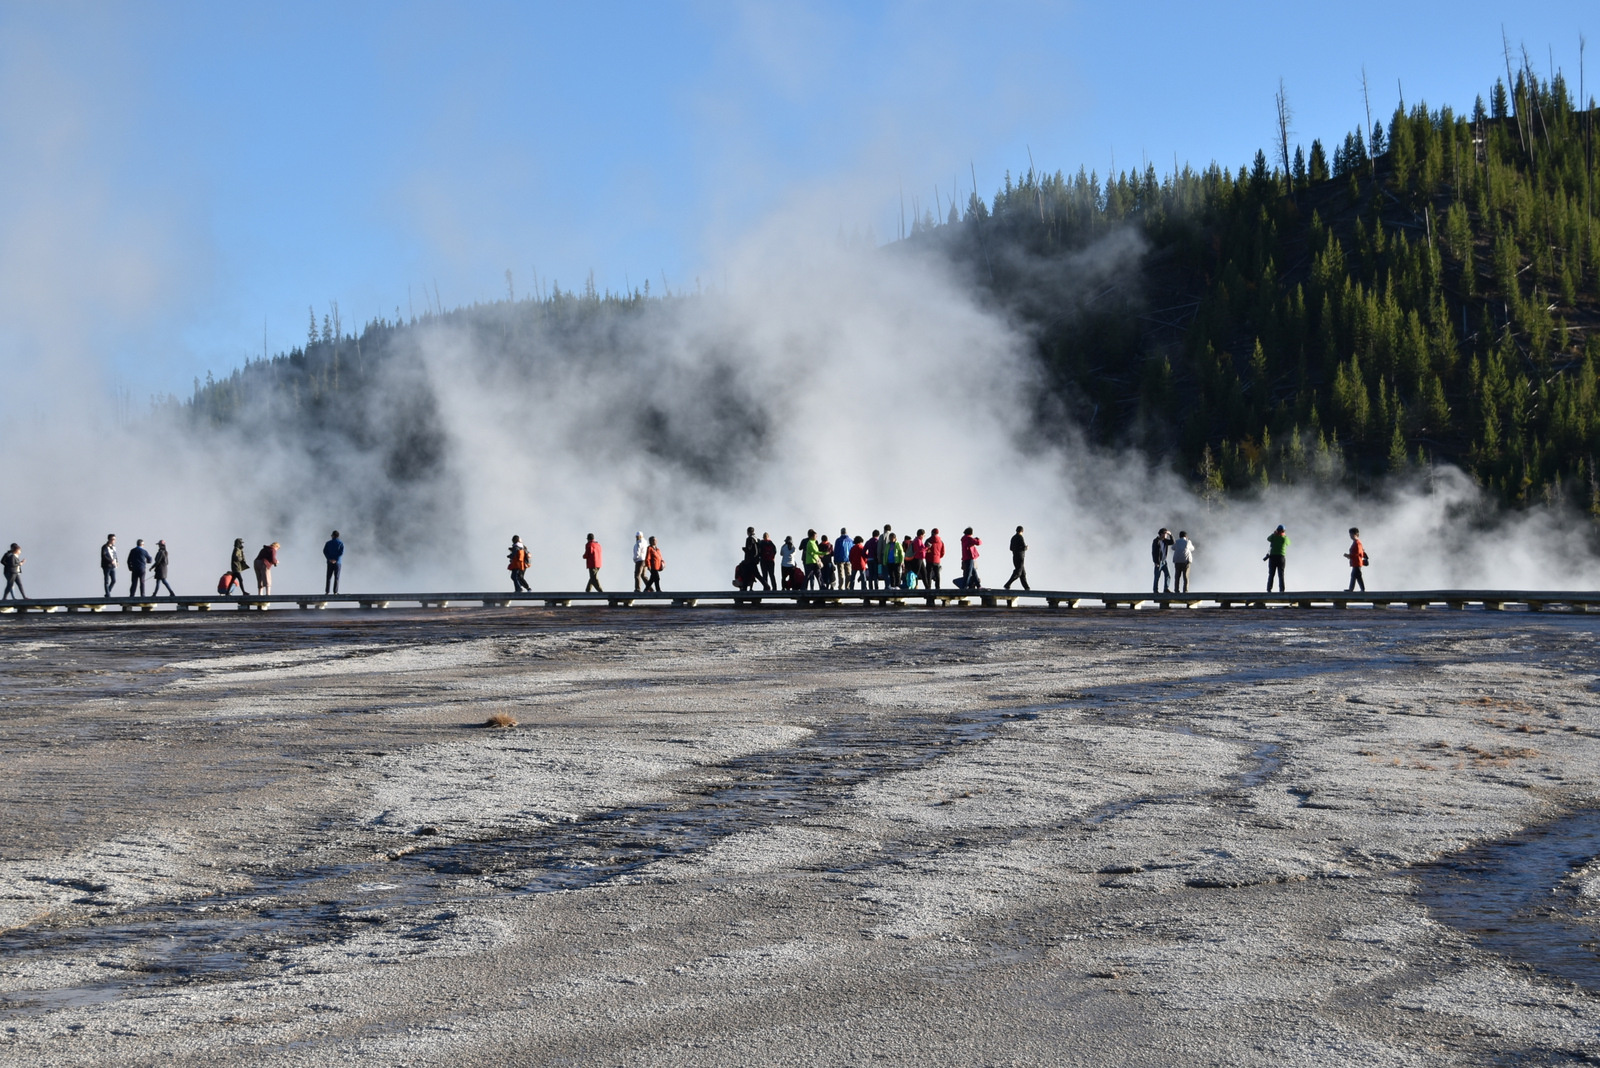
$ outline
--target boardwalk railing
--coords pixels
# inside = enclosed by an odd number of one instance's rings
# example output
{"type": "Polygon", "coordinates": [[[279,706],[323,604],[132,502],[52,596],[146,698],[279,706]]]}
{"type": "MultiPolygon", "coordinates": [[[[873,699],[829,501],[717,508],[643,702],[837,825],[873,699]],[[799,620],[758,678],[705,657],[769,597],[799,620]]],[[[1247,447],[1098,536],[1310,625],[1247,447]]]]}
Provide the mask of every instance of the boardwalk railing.
{"type": "Polygon", "coordinates": [[[986,589],[918,589],[775,591],[670,591],[666,592],[398,593],[278,594],[267,596],[202,596],[38,598],[0,601],[0,614],[175,611],[299,609],[420,607],[425,608],[469,607],[506,608],[517,605],[548,607],[593,606],[603,607],[729,605],[740,607],[951,606],[1136,609],[1213,608],[1291,609],[1369,607],[1390,607],[1541,611],[1600,612],[1600,591],[1462,590],[1344,592],[1340,591],[1294,591],[1285,593],[1211,592],[1172,594],[986,589]]]}

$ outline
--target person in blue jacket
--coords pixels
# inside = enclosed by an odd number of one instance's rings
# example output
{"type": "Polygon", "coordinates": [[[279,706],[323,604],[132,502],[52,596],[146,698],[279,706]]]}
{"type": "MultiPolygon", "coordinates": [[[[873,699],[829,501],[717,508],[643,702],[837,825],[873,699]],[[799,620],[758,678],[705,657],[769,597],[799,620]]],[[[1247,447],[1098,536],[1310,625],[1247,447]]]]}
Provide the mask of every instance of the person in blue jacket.
{"type": "Polygon", "coordinates": [[[129,554],[126,561],[130,577],[129,596],[145,596],[146,571],[152,560],[152,556],[144,547],[143,539],[137,539],[135,547],[129,554]]]}
{"type": "Polygon", "coordinates": [[[342,561],[345,548],[338,531],[334,530],[322,549],[326,561],[325,594],[338,592],[342,561]]]}

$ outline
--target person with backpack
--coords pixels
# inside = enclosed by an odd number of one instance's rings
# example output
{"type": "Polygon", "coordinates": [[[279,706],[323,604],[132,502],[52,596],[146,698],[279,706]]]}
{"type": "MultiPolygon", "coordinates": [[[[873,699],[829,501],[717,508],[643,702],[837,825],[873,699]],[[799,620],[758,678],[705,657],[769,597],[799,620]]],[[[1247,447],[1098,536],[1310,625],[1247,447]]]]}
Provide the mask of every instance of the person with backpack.
{"type": "Polygon", "coordinates": [[[525,574],[530,562],[529,551],[518,535],[514,535],[507,554],[509,570],[513,584],[513,592],[532,592],[525,578],[525,574]]]}
{"type": "Polygon", "coordinates": [[[175,596],[175,592],[168,581],[168,574],[170,563],[170,556],[164,540],[158,540],[158,547],[152,563],[153,586],[151,591],[153,596],[159,596],[164,585],[169,596],[175,596]]]}
{"type": "Polygon", "coordinates": [[[1169,565],[1169,558],[1174,542],[1171,532],[1166,528],[1160,528],[1152,543],[1151,550],[1154,572],[1152,593],[1162,593],[1163,580],[1165,580],[1166,592],[1170,594],[1172,577],[1169,565]]]}
{"type": "Polygon", "coordinates": [[[1363,574],[1363,568],[1371,563],[1359,536],[1359,528],[1351,527],[1348,532],[1351,539],[1351,544],[1345,555],[1351,566],[1351,573],[1350,584],[1346,592],[1352,592],[1359,586],[1362,592],[1366,592],[1363,574]]]}
{"type": "Polygon", "coordinates": [[[12,542],[8,551],[0,559],[0,566],[3,570],[6,583],[3,594],[0,594],[0,599],[13,599],[13,588],[24,599],[28,599],[22,584],[20,573],[25,560],[20,554],[20,545],[12,542]]]}
{"type": "Polygon", "coordinates": [[[925,586],[926,582],[925,566],[926,562],[926,543],[924,539],[926,529],[918,528],[915,537],[908,539],[907,554],[907,570],[918,579],[919,583],[925,586]]]}
{"type": "Polygon", "coordinates": [[[1190,568],[1193,561],[1195,550],[1195,543],[1190,539],[1185,531],[1180,530],[1173,546],[1172,555],[1174,570],[1174,592],[1188,593],[1190,568]]]}
{"type": "Polygon", "coordinates": [[[602,565],[602,548],[593,533],[588,533],[582,556],[588,573],[588,580],[584,592],[604,592],[601,585],[599,576],[602,565]]]}
{"type": "Polygon", "coordinates": [[[659,547],[655,536],[650,536],[646,547],[644,565],[649,573],[643,587],[643,591],[661,593],[660,574],[664,567],[664,557],[659,547]]]}
{"type": "Polygon", "coordinates": [[[645,588],[647,564],[645,560],[648,547],[643,534],[640,530],[636,535],[636,539],[633,550],[635,592],[642,592],[645,588]]]}
{"type": "Polygon", "coordinates": [[[271,569],[278,565],[279,561],[278,553],[281,543],[275,542],[263,546],[256,556],[253,564],[258,590],[258,596],[271,595],[271,569]]]}
{"type": "Polygon", "coordinates": [[[342,559],[345,549],[338,530],[333,530],[330,538],[325,544],[322,551],[326,562],[325,585],[325,595],[329,593],[338,594],[342,567],[342,559]]]}
{"type": "Polygon", "coordinates": [[[981,539],[974,535],[973,528],[969,526],[965,530],[961,539],[962,554],[961,559],[963,572],[960,584],[964,590],[973,590],[981,587],[981,582],[976,567],[976,561],[980,554],[981,539]]]}
{"type": "Polygon", "coordinates": [[[1028,547],[1023,535],[1023,527],[1019,525],[1010,541],[1010,549],[1013,560],[1013,572],[1004,585],[1004,589],[1011,589],[1012,582],[1020,580],[1023,590],[1031,589],[1028,582],[1025,569],[1025,554],[1028,547]]]}
{"type": "Polygon", "coordinates": [[[249,564],[244,547],[244,542],[242,538],[236,538],[232,548],[229,573],[225,578],[226,586],[218,591],[227,595],[229,588],[237,588],[241,597],[247,595],[244,585],[243,576],[249,568],[249,564]]]}
{"type": "Polygon", "coordinates": [[[1266,592],[1272,592],[1273,577],[1276,576],[1280,593],[1285,591],[1285,576],[1286,554],[1290,541],[1284,526],[1280,524],[1268,538],[1270,552],[1262,558],[1269,563],[1269,568],[1266,592]]]}
{"type": "Polygon", "coordinates": [[[941,588],[942,574],[942,559],[946,549],[945,544],[940,536],[938,528],[933,528],[929,537],[925,544],[925,565],[927,585],[935,590],[941,588]]]}
{"type": "Polygon", "coordinates": [[[103,573],[105,598],[109,598],[113,595],[115,583],[115,577],[118,561],[116,546],[116,535],[108,534],[106,542],[102,545],[100,553],[100,565],[103,573]]]}
{"type": "Polygon", "coordinates": [[[778,547],[772,539],[769,532],[764,532],[758,544],[758,557],[760,573],[764,588],[771,589],[779,589],[779,582],[775,570],[778,553],[778,547]]]}
{"type": "Polygon", "coordinates": [[[153,558],[144,547],[143,539],[137,539],[135,547],[129,554],[127,562],[130,577],[129,596],[146,596],[145,587],[146,571],[153,558]]]}

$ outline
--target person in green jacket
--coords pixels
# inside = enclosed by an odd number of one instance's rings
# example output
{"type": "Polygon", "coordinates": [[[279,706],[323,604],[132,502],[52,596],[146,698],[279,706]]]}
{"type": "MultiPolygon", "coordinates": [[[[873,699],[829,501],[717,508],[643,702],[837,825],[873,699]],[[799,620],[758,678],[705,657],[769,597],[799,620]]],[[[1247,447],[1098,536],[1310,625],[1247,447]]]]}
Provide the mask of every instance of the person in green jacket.
{"type": "Polygon", "coordinates": [[[804,568],[806,589],[817,588],[820,584],[820,563],[823,554],[814,529],[808,529],[807,534],[800,547],[802,562],[804,568]]]}
{"type": "Polygon", "coordinates": [[[886,585],[890,588],[902,587],[903,581],[904,547],[892,530],[886,525],[880,544],[880,553],[885,575],[886,585]]]}
{"type": "Polygon", "coordinates": [[[1285,592],[1285,580],[1284,575],[1286,560],[1286,552],[1290,542],[1284,526],[1280,524],[1268,538],[1269,552],[1263,559],[1269,563],[1269,569],[1266,589],[1269,594],[1272,590],[1274,574],[1277,578],[1279,592],[1285,592]]]}

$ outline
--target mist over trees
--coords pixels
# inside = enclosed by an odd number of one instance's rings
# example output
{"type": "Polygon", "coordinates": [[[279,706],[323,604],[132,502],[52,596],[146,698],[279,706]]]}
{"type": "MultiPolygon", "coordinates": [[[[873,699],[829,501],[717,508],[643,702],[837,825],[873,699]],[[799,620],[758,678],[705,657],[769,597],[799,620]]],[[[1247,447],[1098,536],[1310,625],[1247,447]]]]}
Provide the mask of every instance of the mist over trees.
{"type": "MultiPolygon", "coordinates": [[[[905,235],[876,254],[944,256],[979,297],[1027,335],[1044,384],[1031,416],[1039,435],[1143,451],[1212,495],[1253,493],[1276,483],[1364,483],[1444,462],[1460,466],[1506,507],[1573,507],[1600,516],[1600,219],[1596,220],[1594,105],[1579,109],[1561,73],[1543,80],[1525,63],[1463,113],[1418,102],[1328,145],[1293,143],[1287,94],[1276,97],[1279,137],[1248,166],[1098,174],[1029,171],[1006,179],[990,201],[971,194],[962,210],[915,212],[905,235]]],[[[760,455],[769,408],[738,381],[738,354],[711,337],[702,363],[664,362],[652,351],[652,324],[700,297],[551,290],[515,299],[508,273],[508,299],[343,330],[335,307],[311,319],[306,345],[197,385],[176,414],[204,433],[241,429],[293,438],[334,465],[358,453],[400,487],[432,486],[437,507],[448,508],[448,451],[433,393],[414,356],[421,336],[438,325],[460,332],[507,383],[530,390],[574,368],[677,378],[664,389],[622,391],[617,419],[647,453],[709,483],[738,476],[739,458],[760,455]]],[[[410,507],[378,499],[380,514],[410,507]]]]}

